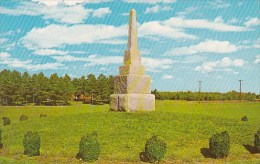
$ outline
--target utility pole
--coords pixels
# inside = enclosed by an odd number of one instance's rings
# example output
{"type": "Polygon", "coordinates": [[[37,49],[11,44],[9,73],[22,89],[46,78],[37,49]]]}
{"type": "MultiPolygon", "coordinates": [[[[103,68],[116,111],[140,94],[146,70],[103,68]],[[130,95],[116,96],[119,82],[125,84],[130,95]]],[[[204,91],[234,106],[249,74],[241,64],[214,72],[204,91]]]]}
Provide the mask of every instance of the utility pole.
{"type": "Polygon", "coordinates": [[[242,81],[244,80],[239,80],[240,86],[240,103],[242,100],[242,91],[241,93],[242,87],[242,81]]]}
{"type": "Polygon", "coordinates": [[[201,94],[201,85],[202,81],[198,81],[199,83],[199,102],[200,104],[201,94]]]}

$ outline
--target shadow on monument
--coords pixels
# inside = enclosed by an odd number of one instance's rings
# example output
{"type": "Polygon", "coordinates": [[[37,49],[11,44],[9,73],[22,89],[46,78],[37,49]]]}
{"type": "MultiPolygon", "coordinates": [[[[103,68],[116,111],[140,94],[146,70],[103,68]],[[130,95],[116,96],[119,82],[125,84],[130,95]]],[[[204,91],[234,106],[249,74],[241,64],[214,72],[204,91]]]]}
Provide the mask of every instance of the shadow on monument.
{"type": "Polygon", "coordinates": [[[244,143],[243,145],[247,151],[248,150],[251,154],[257,154],[258,153],[257,149],[253,146],[248,144],[245,145],[244,143]]]}
{"type": "Polygon", "coordinates": [[[205,157],[203,158],[214,158],[214,157],[210,152],[209,148],[201,148],[200,150],[201,154],[205,157]]]}

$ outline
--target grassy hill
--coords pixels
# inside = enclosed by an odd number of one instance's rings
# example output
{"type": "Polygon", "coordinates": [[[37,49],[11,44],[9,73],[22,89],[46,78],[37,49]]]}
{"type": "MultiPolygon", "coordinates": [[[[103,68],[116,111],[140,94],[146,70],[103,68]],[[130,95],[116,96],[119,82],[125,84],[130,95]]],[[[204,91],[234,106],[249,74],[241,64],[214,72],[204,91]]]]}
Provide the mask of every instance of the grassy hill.
{"type": "Polygon", "coordinates": [[[143,151],[146,140],[154,134],[161,136],[167,144],[167,150],[164,162],[168,163],[195,162],[212,162],[221,163],[225,162],[238,163],[260,163],[260,154],[252,154],[242,145],[253,145],[254,135],[260,126],[260,103],[221,103],[215,102],[203,103],[180,101],[156,101],[156,111],[152,112],[125,113],[123,112],[111,112],[108,105],[99,106],[85,105],[78,103],[71,105],[73,106],[47,107],[28,106],[22,107],[6,107],[0,106],[0,116],[10,117],[11,121],[11,125],[6,126],[0,125],[2,129],[4,146],[0,153],[0,163],[36,163],[40,162],[45,163],[53,162],[62,163],[80,163],[75,157],[78,151],[79,142],[82,135],[93,132],[97,132],[101,147],[101,152],[99,162],[104,163],[111,161],[114,163],[132,163],[134,162],[139,163],[139,153],[143,151]],[[201,152],[201,148],[208,148],[208,141],[212,134],[225,130],[229,132],[231,139],[231,146],[230,153],[227,159],[219,160],[204,157],[201,152]],[[29,130],[39,132],[41,137],[41,156],[29,158],[23,154],[23,147],[22,142],[24,135],[29,130]],[[21,122],[19,118],[22,114],[27,115],[30,120],[21,122]],[[248,118],[249,122],[242,122],[241,119],[246,114],[248,118]],[[48,116],[44,118],[39,118],[40,114],[47,114],[48,116]]]}

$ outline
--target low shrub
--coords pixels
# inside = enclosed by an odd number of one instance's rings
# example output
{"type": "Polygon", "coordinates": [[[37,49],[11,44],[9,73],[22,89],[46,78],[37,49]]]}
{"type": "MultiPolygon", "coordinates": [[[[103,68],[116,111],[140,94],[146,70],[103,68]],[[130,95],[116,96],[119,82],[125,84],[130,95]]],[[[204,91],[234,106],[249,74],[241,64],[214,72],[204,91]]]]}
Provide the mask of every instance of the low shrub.
{"type": "Polygon", "coordinates": [[[164,156],[166,152],[167,146],[167,144],[161,139],[156,136],[152,136],[154,137],[149,138],[146,143],[145,148],[145,155],[149,162],[153,163],[161,160],[164,156]]]}
{"type": "Polygon", "coordinates": [[[28,117],[25,115],[21,115],[20,117],[20,121],[24,121],[28,120],[28,117]]]}
{"type": "Polygon", "coordinates": [[[77,156],[77,157],[82,159],[83,161],[87,161],[89,162],[98,160],[98,159],[100,152],[100,145],[97,139],[97,134],[95,133],[90,134],[85,136],[82,136],[80,141],[79,148],[79,152],[77,156]]]}
{"type": "Polygon", "coordinates": [[[3,146],[2,141],[2,131],[0,127],[0,148],[1,150],[3,146]]]}
{"type": "Polygon", "coordinates": [[[47,117],[47,114],[40,114],[40,117],[47,117]]]}
{"type": "Polygon", "coordinates": [[[34,132],[29,131],[25,134],[23,142],[24,150],[24,154],[30,157],[31,156],[36,156],[40,155],[40,135],[38,133],[34,133],[34,132]]]}
{"type": "Polygon", "coordinates": [[[217,133],[213,135],[212,136],[209,141],[209,150],[212,156],[212,157],[217,158],[226,158],[228,156],[230,148],[230,138],[228,132],[224,131],[225,132],[217,133]]]}
{"type": "Polygon", "coordinates": [[[9,118],[5,117],[3,117],[3,124],[4,126],[9,125],[10,125],[11,122],[9,118]]]}
{"type": "Polygon", "coordinates": [[[260,128],[257,133],[255,135],[254,142],[254,146],[256,150],[260,153],[260,128]]]}
{"type": "Polygon", "coordinates": [[[246,115],[242,117],[241,120],[242,121],[248,121],[248,119],[246,115]]]}

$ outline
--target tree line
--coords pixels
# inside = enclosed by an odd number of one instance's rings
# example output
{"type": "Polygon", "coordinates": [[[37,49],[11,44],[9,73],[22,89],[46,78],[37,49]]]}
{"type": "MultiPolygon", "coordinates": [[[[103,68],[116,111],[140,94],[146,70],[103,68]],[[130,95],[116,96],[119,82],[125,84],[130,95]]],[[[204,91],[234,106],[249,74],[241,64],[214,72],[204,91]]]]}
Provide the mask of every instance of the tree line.
{"type": "Polygon", "coordinates": [[[242,92],[240,96],[240,92],[232,91],[224,93],[216,92],[194,92],[190,91],[182,92],[183,91],[177,92],[165,92],[157,91],[156,89],[151,92],[154,94],[155,94],[156,99],[165,100],[178,100],[197,101],[219,101],[234,100],[238,100],[253,101],[257,99],[260,99],[260,95],[258,95],[254,93],[249,93],[251,92],[246,93],[242,92]]]}
{"type": "MultiPolygon", "coordinates": [[[[114,80],[113,76],[106,76],[102,74],[97,77],[93,74],[72,79],[69,75],[59,76],[55,73],[50,75],[50,77],[46,77],[42,72],[37,74],[33,74],[31,75],[27,72],[21,73],[15,70],[12,71],[8,70],[2,70],[0,73],[0,105],[23,105],[33,103],[37,105],[68,105],[71,100],[83,101],[85,103],[109,103],[110,96],[114,91],[114,80]]],[[[189,91],[185,92],[163,92],[155,90],[152,91],[152,94],[155,94],[156,99],[165,100],[176,100],[199,101],[230,100],[240,100],[240,93],[235,91],[231,91],[226,93],[212,92],[193,92],[189,91]]],[[[253,93],[247,92],[249,93],[242,93],[241,96],[242,100],[252,101],[256,99],[260,99],[260,95],[253,93]]]]}
{"type": "Polygon", "coordinates": [[[3,105],[22,105],[31,103],[35,103],[37,105],[68,105],[70,100],[75,99],[81,100],[87,102],[91,97],[92,103],[93,100],[101,102],[109,102],[109,97],[113,92],[113,76],[106,76],[102,74],[97,77],[93,74],[72,79],[69,75],[59,76],[55,73],[50,75],[50,77],[46,77],[42,72],[40,73],[31,75],[27,72],[21,73],[15,70],[12,71],[8,70],[2,70],[0,73],[0,103],[3,105]]]}

